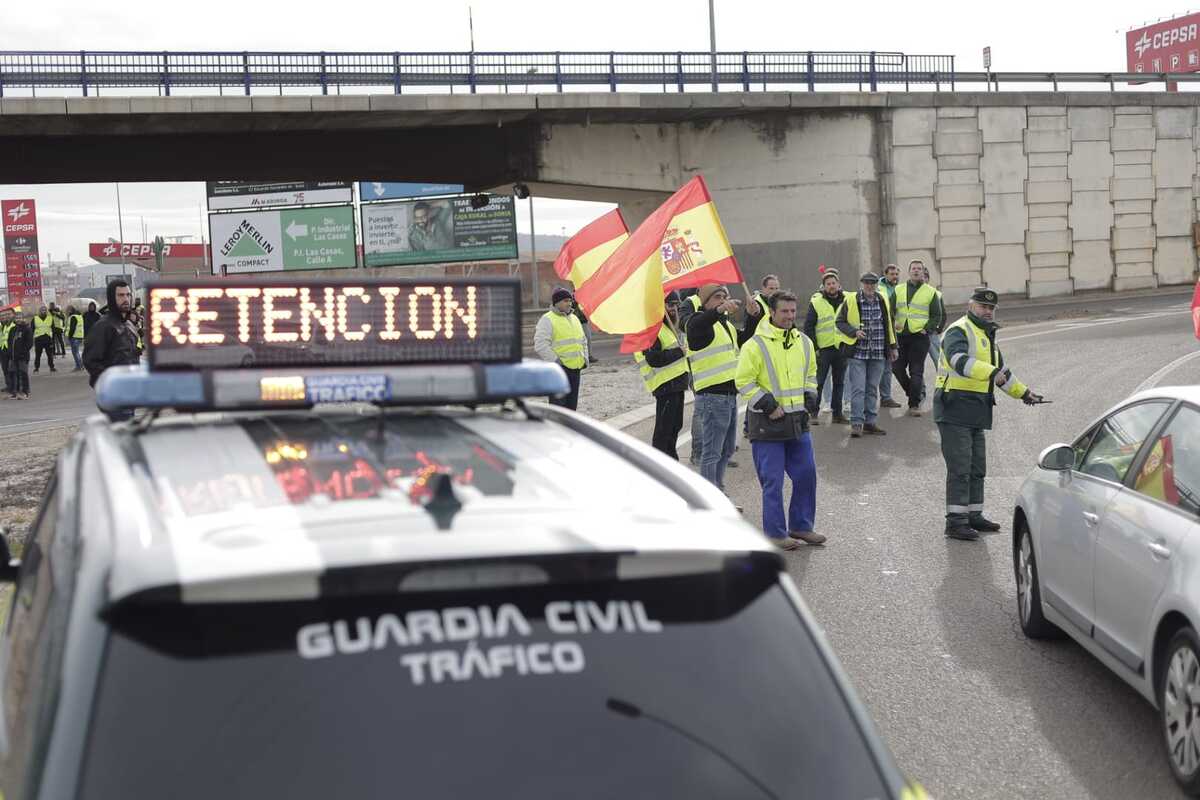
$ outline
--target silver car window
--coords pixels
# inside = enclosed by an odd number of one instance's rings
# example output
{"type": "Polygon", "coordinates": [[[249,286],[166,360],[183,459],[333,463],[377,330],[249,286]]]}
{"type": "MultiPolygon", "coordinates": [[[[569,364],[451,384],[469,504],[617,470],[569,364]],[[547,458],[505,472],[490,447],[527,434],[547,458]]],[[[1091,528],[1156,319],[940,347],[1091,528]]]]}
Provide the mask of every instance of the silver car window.
{"type": "Polygon", "coordinates": [[[1184,405],[1161,432],[1149,449],[1138,470],[1134,483],[1135,490],[1143,494],[1174,506],[1193,515],[1200,513],[1200,411],[1184,405]]]}
{"type": "Polygon", "coordinates": [[[1169,404],[1157,401],[1137,404],[1116,412],[1102,422],[1096,432],[1089,450],[1080,467],[1081,472],[1110,481],[1121,483],[1144,441],[1169,404]]]}

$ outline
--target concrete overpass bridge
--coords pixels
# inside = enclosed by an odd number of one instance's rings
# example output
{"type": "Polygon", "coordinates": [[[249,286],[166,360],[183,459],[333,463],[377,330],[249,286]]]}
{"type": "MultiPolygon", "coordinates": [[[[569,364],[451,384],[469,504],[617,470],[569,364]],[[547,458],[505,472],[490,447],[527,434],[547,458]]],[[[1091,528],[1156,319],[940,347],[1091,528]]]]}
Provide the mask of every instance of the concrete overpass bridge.
{"type": "Polygon", "coordinates": [[[698,172],[705,175],[749,280],[772,270],[800,289],[815,285],[818,264],[833,264],[852,275],[891,262],[924,257],[953,302],[982,281],[1005,294],[1038,297],[1109,288],[1118,290],[1190,283],[1196,276],[1197,150],[1200,140],[1195,95],[1136,92],[745,92],[465,94],[12,97],[0,98],[0,183],[132,180],[291,179],[365,178],[462,183],[476,189],[506,191],[514,181],[527,182],[537,196],[619,202],[634,225],[665,196],[698,172]]]}

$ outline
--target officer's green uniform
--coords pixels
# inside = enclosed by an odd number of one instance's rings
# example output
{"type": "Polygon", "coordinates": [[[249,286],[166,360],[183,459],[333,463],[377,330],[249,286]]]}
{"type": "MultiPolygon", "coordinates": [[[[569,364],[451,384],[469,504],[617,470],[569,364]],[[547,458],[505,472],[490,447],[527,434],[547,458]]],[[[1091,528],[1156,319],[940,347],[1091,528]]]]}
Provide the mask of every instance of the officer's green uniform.
{"type": "MultiPolygon", "coordinates": [[[[995,343],[996,324],[968,313],[945,329],[933,403],[934,420],[938,426],[946,469],[946,533],[957,538],[974,538],[974,531],[998,531],[1000,526],[983,518],[984,482],[986,471],[985,431],[991,429],[996,376],[1003,374],[1008,378],[1001,389],[1011,396],[1029,403],[1041,400],[1012,375],[995,343]]],[[[975,289],[971,300],[993,306],[998,302],[996,292],[985,288],[975,289]]]]}

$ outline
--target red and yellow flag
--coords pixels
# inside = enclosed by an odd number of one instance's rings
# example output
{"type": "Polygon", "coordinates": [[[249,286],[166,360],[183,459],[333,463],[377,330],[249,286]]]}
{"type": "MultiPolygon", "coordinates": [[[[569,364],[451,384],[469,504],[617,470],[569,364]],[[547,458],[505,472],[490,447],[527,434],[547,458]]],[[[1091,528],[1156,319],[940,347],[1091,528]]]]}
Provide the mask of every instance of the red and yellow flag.
{"type": "Polygon", "coordinates": [[[702,176],[697,176],[680,189],[642,223],[637,229],[576,292],[576,299],[595,327],[605,332],[629,334],[622,342],[621,352],[634,352],[650,346],[656,338],[665,312],[664,295],[672,290],[712,283],[742,282],[742,275],[702,176]]]}
{"type": "Polygon", "coordinates": [[[590,223],[567,241],[554,262],[554,269],[560,278],[571,281],[577,289],[600,268],[607,258],[623,243],[629,238],[628,228],[619,209],[615,209],[590,223]]]}
{"type": "Polygon", "coordinates": [[[1193,319],[1194,331],[1197,338],[1200,339],[1200,282],[1198,282],[1195,288],[1191,307],[1193,319]]]}

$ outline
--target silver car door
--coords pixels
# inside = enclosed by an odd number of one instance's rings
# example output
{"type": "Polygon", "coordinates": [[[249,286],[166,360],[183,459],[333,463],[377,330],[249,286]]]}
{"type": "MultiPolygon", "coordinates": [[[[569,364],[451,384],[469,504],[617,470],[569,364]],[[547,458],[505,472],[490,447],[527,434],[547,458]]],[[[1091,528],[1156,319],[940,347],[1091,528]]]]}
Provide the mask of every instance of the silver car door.
{"type": "Polygon", "coordinates": [[[1096,599],[1095,640],[1134,672],[1142,670],[1151,636],[1151,615],[1173,569],[1178,569],[1183,539],[1196,534],[1197,514],[1200,510],[1200,411],[1184,405],[1146,447],[1122,491],[1118,494],[1101,523],[1095,555],[1095,593],[1096,599]]]}

